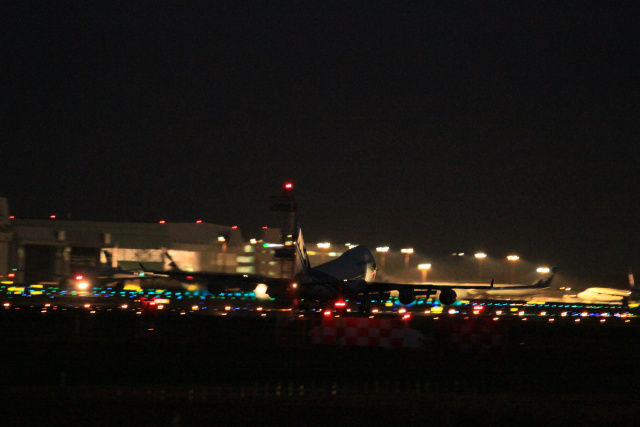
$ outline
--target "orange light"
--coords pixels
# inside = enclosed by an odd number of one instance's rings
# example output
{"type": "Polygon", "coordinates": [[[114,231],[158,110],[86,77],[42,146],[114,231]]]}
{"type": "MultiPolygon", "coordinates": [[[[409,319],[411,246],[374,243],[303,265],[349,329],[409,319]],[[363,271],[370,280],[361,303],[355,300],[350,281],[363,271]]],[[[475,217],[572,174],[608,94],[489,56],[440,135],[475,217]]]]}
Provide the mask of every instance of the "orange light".
{"type": "Polygon", "coordinates": [[[8,277],[15,277],[15,273],[10,273],[9,272],[8,277]]]}
{"type": "Polygon", "coordinates": [[[165,220],[161,220],[160,219],[159,224],[164,224],[167,222],[165,220]]]}

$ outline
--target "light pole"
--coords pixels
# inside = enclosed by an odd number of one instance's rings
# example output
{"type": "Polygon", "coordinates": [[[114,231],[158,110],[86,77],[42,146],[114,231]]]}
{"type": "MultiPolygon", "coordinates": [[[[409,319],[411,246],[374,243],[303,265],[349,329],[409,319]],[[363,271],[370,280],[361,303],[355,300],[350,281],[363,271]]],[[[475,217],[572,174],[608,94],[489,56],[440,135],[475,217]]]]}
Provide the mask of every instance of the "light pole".
{"type": "Polygon", "coordinates": [[[226,271],[226,256],[227,246],[226,239],[223,235],[218,237],[218,242],[220,242],[222,247],[222,272],[225,273],[226,271]]]}
{"type": "Polygon", "coordinates": [[[511,262],[511,284],[514,284],[515,270],[516,263],[519,259],[519,256],[515,255],[509,255],[508,257],[507,255],[507,260],[511,262]]]}
{"type": "Polygon", "coordinates": [[[483,261],[487,256],[487,254],[485,253],[478,253],[474,254],[474,256],[479,262],[479,280],[481,283],[482,279],[482,269],[483,261]]]}
{"type": "Polygon", "coordinates": [[[400,251],[405,254],[405,258],[404,260],[405,266],[404,277],[406,281],[408,275],[409,261],[411,254],[415,251],[411,248],[404,248],[400,251]]]}
{"type": "Polygon", "coordinates": [[[388,251],[389,251],[389,247],[387,246],[383,246],[385,247],[377,247],[376,250],[379,253],[381,253],[381,270],[384,270],[385,268],[385,256],[388,251]]]}
{"type": "Polygon", "coordinates": [[[418,267],[421,271],[422,275],[422,283],[426,283],[427,277],[427,273],[430,268],[431,268],[431,264],[430,263],[426,263],[424,264],[419,264],[418,267]]]}
{"type": "Polygon", "coordinates": [[[451,254],[454,258],[456,274],[456,282],[459,283],[460,281],[460,271],[461,265],[463,258],[461,258],[465,255],[464,252],[455,252],[451,254]]]}
{"type": "Polygon", "coordinates": [[[321,250],[322,256],[322,263],[325,263],[326,261],[326,253],[327,251],[330,247],[331,246],[329,242],[324,242],[322,243],[318,243],[317,246],[319,249],[323,249],[321,250]]]}

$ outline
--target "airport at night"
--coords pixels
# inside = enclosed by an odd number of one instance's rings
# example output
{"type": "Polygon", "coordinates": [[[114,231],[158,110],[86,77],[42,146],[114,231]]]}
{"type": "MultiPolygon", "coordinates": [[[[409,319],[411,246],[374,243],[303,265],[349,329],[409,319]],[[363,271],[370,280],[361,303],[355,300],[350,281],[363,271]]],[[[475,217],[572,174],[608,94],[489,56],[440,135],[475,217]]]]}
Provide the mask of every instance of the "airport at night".
{"type": "Polygon", "coordinates": [[[164,3],[16,4],[4,6],[5,28],[0,166],[0,416],[3,425],[432,425],[638,425],[640,301],[636,280],[640,270],[640,187],[637,175],[640,104],[640,8],[631,2],[595,2],[567,5],[538,2],[506,4],[312,3],[164,3]]]}
{"type": "MultiPolygon", "coordinates": [[[[423,416],[438,422],[471,422],[480,415],[497,424],[513,419],[513,411],[524,410],[530,422],[566,423],[572,411],[548,396],[597,399],[616,394],[622,421],[637,416],[625,406],[632,405],[629,389],[619,389],[635,365],[626,355],[635,348],[640,323],[632,271],[628,289],[594,287],[580,290],[556,282],[557,268],[539,267],[533,272],[517,272],[515,254],[488,269],[486,253],[471,254],[472,268],[460,264],[463,252],[444,257],[440,267],[448,270],[447,281],[426,281],[438,262],[422,263],[414,250],[377,247],[372,275],[332,276],[327,272],[350,271],[358,245],[346,244],[338,250],[328,242],[305,244],[297,218],[297,203],[292,183],[286,183],[267,211],[276,211],[283,228],[263,229],[260,238],[245,239],[237,226],[223,226],[198,222],[192,224],[150,223],[109,223],[48,219],[22,221],[7,213],[3,222],[3,271],[0,291],[4,366],[22,366],[5,372],[5,401],[17,400],[7,418],[19,425],[26,403],[36,409],[26,419],[36,424],[53,419],[92,424],[98,416],[110,423],[225,423],[263,422],[265,416],[283,416],[286,425],[309,411],[323,411],[313,423],[324,424],[346,414],[366,420],[411,421],[423,416]],[[484,276],[503,275],[506,283],[482,282],[484,276]],[[519,279],[533,275],[535,282],[521,285],[519,279]],[[440,407],[435,413],[424,402],[440,407]],[[593,363],[603,364],[594,372],[593,363]]],[[[590,418],[597,422],[612,419],[608,411],[591,408],[590,418]]]]}

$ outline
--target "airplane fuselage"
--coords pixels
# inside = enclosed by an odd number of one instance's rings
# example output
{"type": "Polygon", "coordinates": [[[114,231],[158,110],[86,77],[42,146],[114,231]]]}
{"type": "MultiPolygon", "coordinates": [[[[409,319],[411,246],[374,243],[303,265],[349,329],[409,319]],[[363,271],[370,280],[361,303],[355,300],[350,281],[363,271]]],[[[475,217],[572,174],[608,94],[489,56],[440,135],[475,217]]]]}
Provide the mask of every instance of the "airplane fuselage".
{"type": "Polygon", "coordinates": [[[267,292],[274,297],[286,297],[292,294],[297,298],[320,303],[327,303],[356,294],[361,294],[366,288],[366,283],[371,281],[375,278],[376,270],[376,265],[374,257],[368,248],[364,246],[358,246],[348,250],[336,259],[302,272],[296,276],[293,292],[273,289],[267,292]]]}

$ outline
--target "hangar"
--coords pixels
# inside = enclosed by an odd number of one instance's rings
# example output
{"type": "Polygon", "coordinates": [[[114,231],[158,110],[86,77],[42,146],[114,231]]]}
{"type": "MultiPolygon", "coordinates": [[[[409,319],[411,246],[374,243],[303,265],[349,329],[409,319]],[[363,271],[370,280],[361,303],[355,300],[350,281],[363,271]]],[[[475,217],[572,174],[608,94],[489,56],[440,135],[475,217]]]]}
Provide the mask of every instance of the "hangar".
{"type": "Polygon", "coordinates": [[[6,198],[0,198],[0,274],[5,282],[9,275],[12,282],[29,284],[45,282],[57,282],[77,272],[119,266],[125,269],[140,269],[139,262],[151,269],[169,269],[169,261],[163,254],[168,253],[178,266],[185,271],[207,271],[233,273],[255,273],[267,276],[278,276],[281,270],[274,259],[274,251],[269,243],[278,243],[281,237],[280,229],[263,229],[261,238],[246,242],[239,227],[200,222],[194,223],[163,223],[109,222],[50,219],[16,219],[9,216],[6,198]]]}

